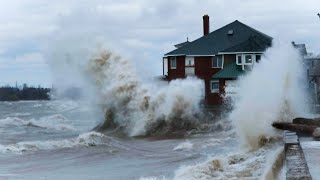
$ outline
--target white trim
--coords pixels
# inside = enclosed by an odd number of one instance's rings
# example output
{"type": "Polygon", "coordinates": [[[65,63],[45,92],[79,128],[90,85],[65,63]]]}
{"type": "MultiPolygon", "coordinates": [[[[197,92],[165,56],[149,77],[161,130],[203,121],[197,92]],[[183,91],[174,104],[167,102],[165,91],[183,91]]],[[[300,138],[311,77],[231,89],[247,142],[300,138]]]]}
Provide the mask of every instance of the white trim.
{"type": "Polygon", "coordinates": [[[191,55],[179,54],[176,54],[172,55],[166,55],[162,56],[165,57],[178,56],[187,56],[200,57],[213,56],[217,56],[215,55],[191,55]]]}
{"type": "Polygon", "coordinates": [[[220,84],[219,80],[211,80],[210,83],[210,93],[220,93],[220,84]],[[218,89],[212,89],[212,83],[218,83],[218,89]]]}
{"type": "Polygon", "coordinates": [[[218,55],[227,54],[261,54],[264,52],[218,52],[218,55]]]}
{"type": "Polygon", "coordinates": [[[222,55],[222,64],[221,69],[225,68],[224,67],[224,55],[222,55]]]}
{"type": "Polygon", "coordinates": [[[173,55],[164,55],[164,57],[168,57],[177,56],[185,56],[185,54],[175,54],[173,55]]]}
{"type": "Polygon", "coordinates": [[[164,75],[168,76],[168,65],[169,61],[168,58],[163,58],[163,75],[164,75]]]}
{"type": "Polygon", "coordinates": [[[243,60],[242,54],[237,54],[236,57],[236,64],[238,65],[242,65],[243,63],[242,64],[243,60]],[[241,63],[238,63],[238,57],[241,57],[241,63]]]}
{"type": "Polygon", "coordinates": [[[201,57],[214,56],[216,55],[185,55],[188,56],[192,56],[197,57],[195,56],[201,57]]]}

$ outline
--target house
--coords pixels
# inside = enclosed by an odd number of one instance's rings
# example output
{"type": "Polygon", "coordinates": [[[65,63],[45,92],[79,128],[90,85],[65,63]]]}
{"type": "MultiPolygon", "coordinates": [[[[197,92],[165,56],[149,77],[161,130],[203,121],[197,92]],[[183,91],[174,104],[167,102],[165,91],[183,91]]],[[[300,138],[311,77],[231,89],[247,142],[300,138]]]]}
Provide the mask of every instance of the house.
{"type": "Polygon", "coordinates": [[[318,56],[307,56],[304,58],[307,69],[307,74],[311,91],[312,92],[311,95],[312,95],[314,99],[314,103],[319,104],[320,100],[320,57],[318,56]]]}
{"type": "Polygon", "coordinates": [[[271,37],[248,26],[242,23],[237,20],[218,29],[210,33],[209,19],[209,15],[203,15],[203,36],[191,42],[188,41],[175,45],[176,49],[165,54],[163,58],[163,76],[169,81],[179,78],[185,78],[188,76],[196,76],[204,81],[204,85],[203,89],[204,93],[204,103],[207,105],[221,105],[223,102],[224,87],[229,84],[232,84],[238,77],[240,75],[260,61],[261,56],[266,49],[271,45],[272,41],[271,37]]]}
{"type": "Polygon", "coordinates": [[[299,50],[301,56],[303,60],[304,67],[306,68],[306,72],[311,98],[312,96],[313,103],[318,104],[319,104],[320,96],[320,56],[318,55],[314,55],[311,53],[307,53],[306,45],[304,44],[297,44],[294,42],[292,42],[292,45],[299,50]]]}

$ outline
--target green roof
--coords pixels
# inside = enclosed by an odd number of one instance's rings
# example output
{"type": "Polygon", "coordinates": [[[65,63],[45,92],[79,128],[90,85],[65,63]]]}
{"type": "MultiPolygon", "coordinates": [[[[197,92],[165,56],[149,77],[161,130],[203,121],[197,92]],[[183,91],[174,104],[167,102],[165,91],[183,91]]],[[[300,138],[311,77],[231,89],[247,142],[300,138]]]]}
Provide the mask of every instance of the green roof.
{"type": "Polygon", "coordinates": [[[212,78],[217,79],[236,78],[237,78],[245,72],[245,71],[242,70],[242,66],[235,64],[237,63],[233,63],[231,64],[230,64],[226,66],[222,69],[213,75],[212,78]]]}
{"type": "MultiPolygon", "coordinates": [[[[250,51],[257,52],[264,51],[267,47],[271,45],[272,39],[271,37],[264,34],[236,20],[233,22],[223,27],[212,32],[205,36],[203,36],[198,39],[187,44],[182,47],[165,54],[166,56],[183,55],[214,55],[220,52],[222,52],[231,48],[237,48],[234,50],[241,50],[236,52],[243,52],[243,50],[249,49],[250,51]],[[243,43],[247,43],[247,47],[242,49],[236,46],[243,43]],[[259,46],[255,46],[256,43],[259,46]],[[231,34],[228,32],[232,32],[231,34]]],[[[229,50],[225,52],[230,52],[229,50]]]]}
{"type": "Polygon", "coordinates": [[[269,41],[265,39],[259,38],[255,36],[251,36],[253,37],[249,37],[249,39],[245,41],[244,42],[227,49],[226,49],[220,52],[222,53],[225,52],[262,52],[271,45],[269,41]]]}
{"type": "Polygon", "coordinates": [[[174,45],[175,47],[179,48],[184,46],[190,43],[188,40],[186,41],[185,42],[174,45]]]}

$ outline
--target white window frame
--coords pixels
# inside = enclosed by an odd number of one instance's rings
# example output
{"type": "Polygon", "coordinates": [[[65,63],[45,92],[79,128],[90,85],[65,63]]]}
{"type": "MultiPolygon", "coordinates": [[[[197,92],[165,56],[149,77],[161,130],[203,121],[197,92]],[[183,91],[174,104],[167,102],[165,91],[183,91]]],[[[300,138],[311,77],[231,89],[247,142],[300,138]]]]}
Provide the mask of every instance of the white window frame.
{"type": "Polygon", "coordinates": [[[239,65],[254,65],[252,64],[257,63],[256,60],[256,56],[260,56],[260,61],[261,59],[263,55],[263,54],[258,53],[260,54],[254,53],[256,54],[252,53],[244,53],[242,54],[237,54],[236,57],[236,64],[239,65]],[[245,59],[246,54],[247,55],[251,55],[252,59],[252,62],[251,63],[247,63],[245,59]],[[241,63],[238,62],[238,58],[241,57],[241,63]]]}
{"type": "Polygon", "coordinates": [[[212,59],[212,68],[219,68],[223,69],[224,63],[224,55],[220,55],[222,56],[216,56],[212,57],[211,61],[212,59]],[[218,66],[219,62],[218,64],[218,57],[221,57],[221,67],[218,66]],[[217,63],[215,65],[214,61],[216,58],[217,62],[216,60],[217,63]]]}
{"type": "Polygon", "coordinates": [[[177,65],[176,57],[172,57],[168,58],[170,59],[170,69],[176,69],[177,65]],[[174,65],[176,66],[173,66],[173,62],[174,60],[174,65]]]}
{"type": "Polygon", "coordinates": [[[219,93],[220,91],[220,85],[219,80],[211,80],[210,83],[210,92],[213,93],[219,93]],[[217,89],[213,89],[212,86],[213,83],[218,83],[218,88],[217,89]]]}
{"type": "Polygon", "coordinates": [[[243,60],[242,54],[237,54],[236,57],[236,64],[238,65],[242,65],[243,63],[242,64],[243,60]],[[241,58],[241,62],[239,64],[238,60],[239,56],[241,58]]]}
{"type": "MultiPolygon", "coordinates": [[[[257,54],[253,53],[240,53],[242,54],[237,54],[236,57],[236,64],[242,66],[242,70],[245,70],[245,66],[253,66],[256,60],[256,56],[257,54]],[[252,62],[251,63],[247,63],[246,60],[246,55],[250,55],[252,59],[252,62]],[[241,57],[241,63],[238,62],[238,58],[241,57]]],[[[258,55],[262,55],[260,54],[258,54],[258,55]]]]}

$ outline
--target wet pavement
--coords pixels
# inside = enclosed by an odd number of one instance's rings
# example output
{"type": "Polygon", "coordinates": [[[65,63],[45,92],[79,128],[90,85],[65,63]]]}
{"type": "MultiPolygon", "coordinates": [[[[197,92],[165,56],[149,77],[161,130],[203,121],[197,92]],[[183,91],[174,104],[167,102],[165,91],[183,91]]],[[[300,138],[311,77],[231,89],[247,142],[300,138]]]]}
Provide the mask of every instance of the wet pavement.
{"type": "Polygon", "coordinates": [[[300,143],[304,153],[306,161],[307,161],[310,173],[312,175],[313,179],[320,179],[320,141],[316,141],[312,138],[300,138],[300,143]]]}

